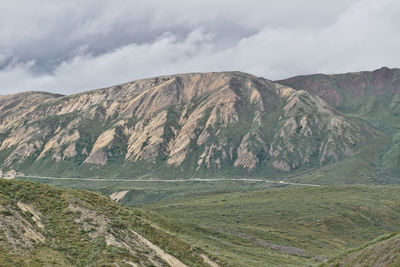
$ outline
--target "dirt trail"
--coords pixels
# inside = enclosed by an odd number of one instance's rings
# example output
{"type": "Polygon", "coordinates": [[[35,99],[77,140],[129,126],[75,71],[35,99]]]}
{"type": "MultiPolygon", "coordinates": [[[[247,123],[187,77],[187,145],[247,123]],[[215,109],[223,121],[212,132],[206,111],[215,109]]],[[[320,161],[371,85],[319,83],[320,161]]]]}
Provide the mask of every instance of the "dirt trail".
{"type": "Polygon", "coordinates": [[[183,263],[178,259],[171,255],[167,253],[163,250],[139,234],[132,230],[130,230],[138,239],[139,241],[143,243],[156,253],[158,257],[159,257],[171,266],[174,267],[189,267],[183,263]]]}

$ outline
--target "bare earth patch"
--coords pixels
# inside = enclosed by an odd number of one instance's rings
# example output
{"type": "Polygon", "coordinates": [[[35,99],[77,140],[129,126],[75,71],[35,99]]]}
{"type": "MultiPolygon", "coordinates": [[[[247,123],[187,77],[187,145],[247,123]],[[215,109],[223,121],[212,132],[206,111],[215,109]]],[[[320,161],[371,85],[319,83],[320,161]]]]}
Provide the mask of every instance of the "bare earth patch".
{"type": "Polygon", "coordinates": [[[125,196],[129,191],[130,190],[124,190],[126,191],[121,191],[112,193],[110,196],[111,199],[117,202],[120,202],[125,196]]]}

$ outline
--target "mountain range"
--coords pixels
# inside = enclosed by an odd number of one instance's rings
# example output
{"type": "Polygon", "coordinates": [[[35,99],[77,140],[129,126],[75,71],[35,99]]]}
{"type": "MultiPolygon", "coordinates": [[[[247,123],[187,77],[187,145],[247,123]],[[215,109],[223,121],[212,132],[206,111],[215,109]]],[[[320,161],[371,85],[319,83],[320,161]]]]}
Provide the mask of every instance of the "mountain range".
{"type": "Polygon", "coordinates": [[[400,73],[398,69],[383,68],[375,71],[334,75],[319,75],[301,76],[275,82],[241,72],[197,73],[157,77],[67,96],[40,92],[31,92],[0,96],[0,158],[2,173],[30,176],[105,177],[154,177],[233,176],[285,176],[289,173],[306,171],[337,163],[356,154],[373,140],[378,140],[382,145],[377,155],[376,168],[378,173],[393,176],[399,175],[400,132],[399,107],[400,73]]]}

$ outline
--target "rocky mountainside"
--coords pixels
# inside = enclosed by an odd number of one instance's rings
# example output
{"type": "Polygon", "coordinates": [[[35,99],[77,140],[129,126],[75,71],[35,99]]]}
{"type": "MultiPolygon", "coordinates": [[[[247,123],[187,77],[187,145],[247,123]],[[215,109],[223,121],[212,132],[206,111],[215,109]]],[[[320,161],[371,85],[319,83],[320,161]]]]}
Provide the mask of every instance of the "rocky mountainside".
{"type": "Polygon", "coordinates": [[[219,266],[198,248],[194,249],[188,244],[162,230],[159,225],[152,221],[152,217],[143,211],[124,207],[97,193],[53,188],[49,186],[19,181],[6,181],[0,178],[0,266],[181,266],[219,266]]]}
{"type": "Polygon", "coordinates": [[[382,152],[380,156],[382,166],[385,172],[400,175],[400,73],[400,69],[391,69],[385,67],[371,72],[358,72],[334,75],[329,75],[319,74],[299,76],[279,81],[277,82],[294,88],[298,90],[304,90],[325,100],[331,106],[348,115],[360,118],[368,123],[390,135],[392,139],[391,143],[382,152]]]}
{"type": "Polygon", "coordinates": [[[331,75],[319,74],[298,76],[283,80],[277,82],[294,88],[300,90],[304,90],[325,100],[328,104],[344,113],[350,113],[359,115],[383,127],[390,128],[391,121],[381,121],[383,115],[388,115],[398,117],[400,114],[400,69],[391,69],[385,67],[371,72],[359,72],[331,75]]]}
{"type": "Polygon", "coordinates": [[[7,172],[11,170],[29,175],[46,175],[59,176],[66,175],[127,177],[149,175],[198,175],[212,173],[227,173],[237,175],[252,173],[284,172],[338,161],[353,154],[371,138],[379,138],[383,133],[330,107],[324,100],[304,90],[298,90],[247,74],[238,72],[187,74],[151,78],[68,96],[55,95],[39,92],[32,92],[0,97],[0,159],[2,171],[7,172]]]}

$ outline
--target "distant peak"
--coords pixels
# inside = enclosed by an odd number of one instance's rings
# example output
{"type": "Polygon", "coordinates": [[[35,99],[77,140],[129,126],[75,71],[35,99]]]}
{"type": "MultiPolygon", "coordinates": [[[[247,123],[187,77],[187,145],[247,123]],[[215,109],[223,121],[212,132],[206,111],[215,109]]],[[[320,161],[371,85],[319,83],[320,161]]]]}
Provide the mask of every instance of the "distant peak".
{"type": "Polygon", "coordinates": [[[42,91],[24,91],[26,92],[21,92],[8,94],[2,95],[0,93],[0,97],[26,97],[34,95],[40,95],[44,96],[53,97],[55,98],[64,96],[64,95],[53,93],[42,91]]]}
{"type": "Polygon", "coordinates": [[[385,67],[381,67],[381,68],[374,71],[372,72],[374,73],[380,77],[387,77],[387,78],[392,76],[393,74],[393,69],[387,68],[389,67],[383,66],[385,67]]]}
{"type": "Polygon", "coordinates": [[[384,66],[382,67],[379,69],[378,68],[378,72],[379,70],[384,71],[390,70],[391,69],[386,66],[384,66]]]}

